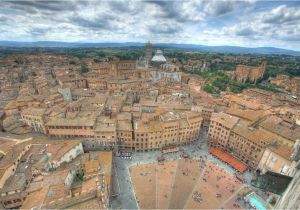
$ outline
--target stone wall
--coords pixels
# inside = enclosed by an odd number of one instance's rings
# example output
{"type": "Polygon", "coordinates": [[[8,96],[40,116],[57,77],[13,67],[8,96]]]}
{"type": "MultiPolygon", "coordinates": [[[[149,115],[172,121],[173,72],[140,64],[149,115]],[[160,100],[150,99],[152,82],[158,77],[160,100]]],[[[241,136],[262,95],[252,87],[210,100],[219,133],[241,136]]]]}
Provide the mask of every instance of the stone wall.
{"type": "Polygon", "coordinates": [[[293,178],[292,182],[291,182],[286,190],[280,199],[277,203],[275,207],[275,209],[300,209],[300,170],[298,170],[296,174],[293,178]]]}

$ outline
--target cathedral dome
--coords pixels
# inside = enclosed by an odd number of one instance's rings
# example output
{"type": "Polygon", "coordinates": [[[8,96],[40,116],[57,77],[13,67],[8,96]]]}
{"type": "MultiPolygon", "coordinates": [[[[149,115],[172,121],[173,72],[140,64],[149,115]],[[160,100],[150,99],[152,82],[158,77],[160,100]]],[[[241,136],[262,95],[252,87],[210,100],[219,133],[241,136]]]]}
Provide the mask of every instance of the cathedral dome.
{"type": "Polygon", "coordinates": [[[156,50],[155,54],[152,59],[151,61],[154,62],[161,63],[165,63],[166,61],[166,59],[163,55],[162,51],[158,49],[159,50],[156,50]]]}

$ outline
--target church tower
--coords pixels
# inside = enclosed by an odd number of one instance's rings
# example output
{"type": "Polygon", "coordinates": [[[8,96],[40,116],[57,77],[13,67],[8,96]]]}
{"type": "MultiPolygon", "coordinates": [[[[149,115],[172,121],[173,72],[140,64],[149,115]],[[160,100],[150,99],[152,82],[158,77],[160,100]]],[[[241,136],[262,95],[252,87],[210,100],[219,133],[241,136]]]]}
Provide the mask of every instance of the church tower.
{"type": "Polygon", "coordinates": [[[149,40],[147,44],[146,43],[145,54],[145,58],[147,62],[148,65],[150,65],[152,57],[152,53],[153,53],[152,49],[152,45],[149,40]]]}

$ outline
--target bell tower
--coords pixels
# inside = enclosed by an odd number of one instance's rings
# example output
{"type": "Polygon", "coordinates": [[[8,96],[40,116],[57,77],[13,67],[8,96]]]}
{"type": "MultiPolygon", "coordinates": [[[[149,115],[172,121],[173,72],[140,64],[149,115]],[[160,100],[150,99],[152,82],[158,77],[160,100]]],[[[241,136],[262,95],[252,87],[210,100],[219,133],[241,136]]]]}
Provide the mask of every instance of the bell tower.
{"type": "Polygon", "coordinates": [[[152,45],[149,40],[147,44],[146,43],[145,54],[145,58],[147,62],[148,67],[149,66],[151,61],[153,52],[152,47],[152,45]]]}

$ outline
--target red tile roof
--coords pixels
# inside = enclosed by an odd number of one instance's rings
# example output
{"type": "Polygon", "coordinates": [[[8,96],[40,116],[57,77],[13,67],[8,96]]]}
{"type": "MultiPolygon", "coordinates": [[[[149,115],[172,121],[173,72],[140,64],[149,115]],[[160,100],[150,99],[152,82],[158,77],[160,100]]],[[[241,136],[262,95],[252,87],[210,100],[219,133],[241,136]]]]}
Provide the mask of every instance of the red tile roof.
{"type": "Polygon", "coordinates": [[[213,147],[212,146],[209,150],[210,153],[223,161],[227,163],[231,166],[236,170],[240,172],[240,173],[244,173],[246,171],[247,167],[247,166],[229,154],[217,148],[213,147]]]}

